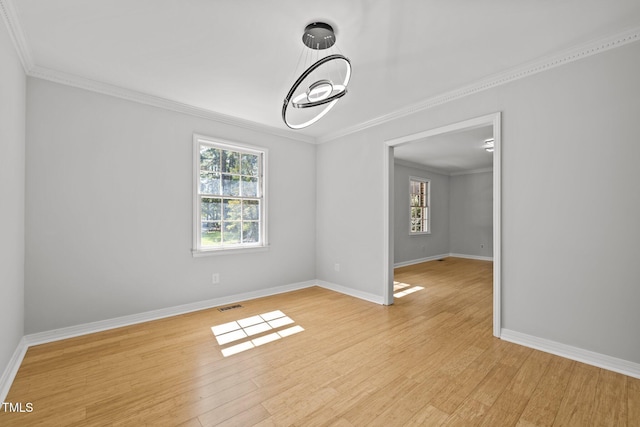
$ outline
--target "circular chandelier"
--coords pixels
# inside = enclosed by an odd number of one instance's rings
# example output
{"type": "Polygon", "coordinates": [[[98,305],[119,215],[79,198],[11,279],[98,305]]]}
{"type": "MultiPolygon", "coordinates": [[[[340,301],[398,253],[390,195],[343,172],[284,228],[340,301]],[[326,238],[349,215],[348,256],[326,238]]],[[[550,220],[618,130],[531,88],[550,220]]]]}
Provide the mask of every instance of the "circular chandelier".
{"type": "Polygon", "coordinates": [[[327,23],[317,22],[308,25],[304,31],[302,40],[307,49],[303,48],[296,71],[300,68],[300,64],[304,56],[303,71],[294,83],[285,98],[282,109],[282,119],[289,128],[296,129],[302,129],[316,122],[332,109],[338,100],[347,93],[347,88],[351,75],[351,65],[349,59],[339,53],[332,52],[336,39],[333,28],[327,23]],[[329,49],[329,53],[324,57],[320,57],[320,52],[329,49]]]}

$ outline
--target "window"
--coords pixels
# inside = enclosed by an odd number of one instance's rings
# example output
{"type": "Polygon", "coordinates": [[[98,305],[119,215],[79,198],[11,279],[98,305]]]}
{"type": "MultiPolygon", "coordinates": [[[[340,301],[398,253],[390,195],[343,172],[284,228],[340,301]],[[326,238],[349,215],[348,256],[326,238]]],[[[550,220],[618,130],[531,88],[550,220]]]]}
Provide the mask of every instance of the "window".
{"type": "Polygon", "coordinates": [[[264,195],[265,181],[266,150],[258,148],[218,141],[201,136],[194,135],[194,173],[195,177],[194,192],[194,254],[231,249],[266,247],[265,206],[265,199],[264,195]]]}
{"type": "Polygon", "coordinates": [[[419,234],[430,233],[430,214],[429,210],[430,206],[430,181],[422,178],[410,177],[410,234],[419,234]]]}

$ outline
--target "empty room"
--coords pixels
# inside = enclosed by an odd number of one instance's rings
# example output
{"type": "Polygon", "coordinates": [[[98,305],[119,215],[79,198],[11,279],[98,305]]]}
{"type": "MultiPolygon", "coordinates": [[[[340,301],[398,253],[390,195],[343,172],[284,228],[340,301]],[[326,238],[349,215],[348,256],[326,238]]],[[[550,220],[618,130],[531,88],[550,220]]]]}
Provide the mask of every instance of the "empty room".
{"type": "Polygon", "coordinates": [[[0,0],[0,426],[289,426],[335,425],[640,426],[640,194],[636,182],[640,150],[640,4],[637,0],[536,2],[493,0],[480,2],[390,1],[154,1],[0,0]]]}

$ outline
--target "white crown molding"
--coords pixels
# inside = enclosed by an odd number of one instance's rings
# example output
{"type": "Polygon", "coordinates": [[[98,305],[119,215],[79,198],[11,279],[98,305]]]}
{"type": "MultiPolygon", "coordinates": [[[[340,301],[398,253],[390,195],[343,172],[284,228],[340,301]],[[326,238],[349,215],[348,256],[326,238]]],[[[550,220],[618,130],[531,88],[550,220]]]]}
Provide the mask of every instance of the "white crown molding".
{"type": "Polygon", "coordinates": [[[204,109],[109,84],[38,66],[34,63],[20,23],[19,17],[12,0],[0,0],[0,10],[17,52],[27,75],[125,99],[248,129],[313,144],[324,143],[391,121],[505,84],[640,40],[640,28],[636,27],[617,34],[571,48],[560,53],[544,57],[449,92],[424,100],[420,102],[347,128],[315,138],[243,119],[204,109]]]}
{"type": "Polygon", "coordinates": [[[640,40],[640,28],[634,28],[611,36],[588,43],[583,44],[559,53],[544,57],[457,89],[425,100],[396,111],[380,116],[351,127],[322,136],[317,138],[318,143],[325,143],[354,133],[422,111],[496,87],[545,71],[597,54],[629,44],[640,40]]]}
{"type": "Polygon", "coordinates": [[[24,69],[27,74],[35,66],[23,32],[18,14],[11,0],[0,0],[0,12],[16,51],[24,69]]]}
{"type": "Polygon", "coordinates": [[[0,13],[5,23],[16,51],[23,66],[26,75],[111,96],[193,116],[250,130],[269,134],[311,144],[317,143],[316,138],[286,130],[273,127],[193,106],[129,89],[52,69],[38,66],[33,61],[20,21],[19,16],[12,0],[0,0],[0,13]]]}
{"type": "Polygon", "coordinates": [[[493,172],[493,167],[490,167],[486,168],[482,168],[457,172],[454,172],[450,173],[450,176],[458,176],[463,175],[478,174],[482,173],[493,172]]]}
{"type": "Polygon", "coordinates": [[[570,359],[629,376],[640,379],[640,364],[598,353],[530,335],[507,329],[502,329],[500,339],[524,346],[570,359]]]}
{"type": "Polygon", "coordinates": [[[439,169],[431,167],[417,163],[401,159],[394,159],[394,163],[403,166],[415,169],[418,169],[422,171],[433,173],[445,176],[449,176],[450,174],[449,172],[439,169]]]}
{"type": "Polygon", "coordinates": [[[32,77],[107,95],[147,105],[181,113],[250,130],[290,139],[301,142],[314,144],[318,141],[313,137],[295,133],[288,130],[280,129],[247,120],[178,102],[118,86],[39,66],[34,66],[27,74],[32,77]]]}
{"type": "Polygon", "coordinates": [[[442,175],[447,176],[456,176],[463,175],[476,174],[488,172],[493,172],[493,167],[461,171],[459,172],[450,172],[413,162],[402,159],[398,159],[394,159],[394,163],[403,166],[416,169],[423,171],[442,175]]]}

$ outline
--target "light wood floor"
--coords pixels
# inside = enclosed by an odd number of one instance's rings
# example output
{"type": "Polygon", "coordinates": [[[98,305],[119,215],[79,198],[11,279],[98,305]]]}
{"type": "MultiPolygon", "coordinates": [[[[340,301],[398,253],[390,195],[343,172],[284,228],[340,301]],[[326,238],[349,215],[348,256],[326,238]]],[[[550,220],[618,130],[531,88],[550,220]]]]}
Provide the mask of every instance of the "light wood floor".
{"type": "Polygon", "coordinates": [[[393,307],[379,306],[317,287],[242,303],[243,307],[223,312],[213,309],[29,348],[6,401],[34,404],[32,413],[12,414],[0,412],[1,426],[205,426],[214,425],[387,426],[430,425],[543,426],[640,426],[640,380],[632,378],[495,339],[492,335],[492,307],[491,262],[449,259],[396,269],[396,281],[424,288],[397,299],[393,307]],[[224,358],[210,327],[280,309],[305,331],[224,358]]]}

